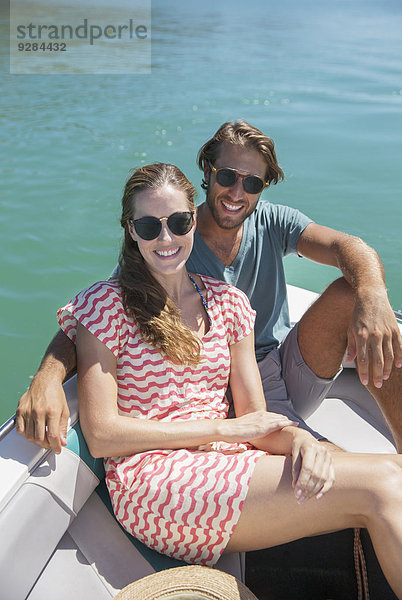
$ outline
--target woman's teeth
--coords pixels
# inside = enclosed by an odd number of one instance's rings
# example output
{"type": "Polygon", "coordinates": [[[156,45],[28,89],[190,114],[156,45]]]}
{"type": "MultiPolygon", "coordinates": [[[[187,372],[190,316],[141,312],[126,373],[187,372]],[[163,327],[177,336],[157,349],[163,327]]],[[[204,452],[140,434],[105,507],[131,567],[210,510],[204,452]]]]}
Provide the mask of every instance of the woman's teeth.
{"type": "Polygon", "coordinates": [[[158,254],[160,256],[166,257],[175,255],[179,250],[179,248],[175,248],[177,249],[163,250],[155,251],[157,255],[158,254]]]}

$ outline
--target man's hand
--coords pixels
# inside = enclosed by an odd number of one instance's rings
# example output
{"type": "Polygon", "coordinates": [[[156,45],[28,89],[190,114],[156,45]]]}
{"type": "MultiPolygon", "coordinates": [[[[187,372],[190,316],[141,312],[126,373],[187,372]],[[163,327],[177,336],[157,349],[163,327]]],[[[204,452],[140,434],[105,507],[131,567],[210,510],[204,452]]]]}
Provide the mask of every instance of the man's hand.
{"type": "Polygon", "coordinates": [[[364,289],[357,294],[355,308],[348,332],[347,361],[356,360],[357,367],[361,383],[366,386],[369,382],[370,375],[372,372],[373,383],[377,388],[381,388],[384,380],[388,379],[394,364],[398,368],[402,367],[402,339],[396,319],[389,302],[387,294],[385,289],[364,289]]]}
{"type": "Polygon", "coordinates": [[[69,411],[64,392],[61,382],[47,379],[45,375],[39,371],[35,376],[28,391],[21,396],[16,413],[16,429],[18,433],[24,436],[30,441],[37,443],[44,448],[51,449],[57,454],[61,453],[62,446],[66,445],[67,424],[69,416],[69,411]]]}
{"type": "Polygon", "coordinates": [[[69,411],[62,385],[63,381],[75,371],[76,365],[76,354],[75,345],[60,329],[49,345],[38,371],[34,377],[28,390],[21,398],[16,413],[16,426],[17,432],[34,442],[47,449],[51,448],[57,453],[61,453],[61,448],[66,445],[67,424],[69,416],[69,411]]]}
{"type": "Polygon", "coordinates": [[[354,310],[348,330],[347,361],[356,360],[359,376],[363,385],[368,385],[371,376],[375,387],[380,388],[390,376],[393,365],[400,369],[402,365],[402,340],[396,319],[389,302],[385,285],[385,275],[383,266],[378,254],[361,239],[311,222],[299,238],[297,249],[299,254],[319,263],[333,266],[339,268],[354,294],[354,310]]]}

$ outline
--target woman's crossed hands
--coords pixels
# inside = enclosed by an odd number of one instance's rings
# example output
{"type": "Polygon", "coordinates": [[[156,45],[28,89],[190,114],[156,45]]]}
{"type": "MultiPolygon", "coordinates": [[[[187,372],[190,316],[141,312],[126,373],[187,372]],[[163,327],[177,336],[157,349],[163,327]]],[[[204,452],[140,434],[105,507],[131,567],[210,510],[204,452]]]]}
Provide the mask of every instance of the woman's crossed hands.
{"type": "Polygon", "coordinates": [[[334,481],[334,471],[331,451],[323,444],[319,442],[309,433],[296,427],[299,423],[289,420],[286,416],[261,410],[257,411],[232,419],[225,419],[222,423],[223,440],[229,442],[255,442],[256,446],[274,454],[290,454],[292,458],[292,483],[297,501],[301,503],[313,497],[319,499],[330,490],[334,481]],[[277,438],[271,448],[269,437],[262,444],[258,443],[271,434],[279,432],[286,427],[286,435],[284,444],[278,443],[279,439],[277,438]]]}
{"type": "Polygon", "coordinates": [[[292,447],[292,483],[297,501],[301,503],[313,497],[320,499],[333,485],[335,476],[331,451],[324,445],[319,442],[307,432],[298,430],[294,437],[292,447]]]}
{"type": "Polygon", "coordinates": [[[279,414],[261,410],[248,413],[242,416],[231,419],[226,419],[222,421],[222,427],[223,441],[230,442],[251,442],[259,438],[262,438],[272,433],[280,430],[287,426],[297,425],[297,423],[288,419],[286,416],[279,414]]]}

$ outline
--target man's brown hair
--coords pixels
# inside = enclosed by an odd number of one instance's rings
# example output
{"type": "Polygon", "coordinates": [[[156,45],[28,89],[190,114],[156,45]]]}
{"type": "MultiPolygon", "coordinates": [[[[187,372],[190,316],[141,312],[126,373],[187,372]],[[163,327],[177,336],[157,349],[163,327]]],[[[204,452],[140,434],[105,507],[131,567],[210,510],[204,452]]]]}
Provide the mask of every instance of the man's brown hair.
{"type": "MultiPolygon", "coordinates": [[[[219,128],[212,138],[203,145],[198,153],[197,160],[200,169],[204,171],[204,167],[210,164],[214,165],[219,153],[220,148],[223,143],[228,144],[237,145],[247,149],[256,149],[262,156],[267,164],[266,181],[275,184],[284,179],[284,174],[278,164],[273,140],[254,127],[244,121],[239,120],[234,122],[226,122],[219,128]]],[[[207,189],[207,184],[204,179],[202,185],[203,189],[207,189]]]]}

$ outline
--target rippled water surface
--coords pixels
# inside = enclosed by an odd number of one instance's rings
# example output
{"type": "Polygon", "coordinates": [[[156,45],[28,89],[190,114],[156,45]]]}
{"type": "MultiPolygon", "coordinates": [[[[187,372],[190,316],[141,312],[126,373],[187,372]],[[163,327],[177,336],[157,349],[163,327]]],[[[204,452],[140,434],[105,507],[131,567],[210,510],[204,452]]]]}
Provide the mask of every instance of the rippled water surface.
{"type": "MultiPolygon", "coordinates": [[[[130,168],[156,160],[177,163],[198,187],[201,177],[194,160],[199,147],[227,119],[245,118],[273,137],[286,181],[264,193],[267,200],[294,205],[322,224],[360,235],[380,253],[386,267],[389,292],[394,309],[402,306],[401,256],[402,58],[402,6],[399,0],[266,1],[208,0],[200,2],[155,0],[152,4],[152,71],[150,75],[9,75],[7,14],[1,13],[0,175],[1,179],[0,215],[1,297],[0,329],[2,393],[0,423],[13,413],[19,395],[25,390],[51,336],[56,330],[55,310],[79,289],[109,274],[116,262],[120,243],[119,218],[120,194],[130,168]]],[[[336,275],[336,271],[293,258],[286,260],[289,281],[317,291],[336,275]]]]}

